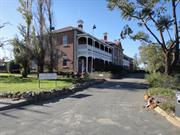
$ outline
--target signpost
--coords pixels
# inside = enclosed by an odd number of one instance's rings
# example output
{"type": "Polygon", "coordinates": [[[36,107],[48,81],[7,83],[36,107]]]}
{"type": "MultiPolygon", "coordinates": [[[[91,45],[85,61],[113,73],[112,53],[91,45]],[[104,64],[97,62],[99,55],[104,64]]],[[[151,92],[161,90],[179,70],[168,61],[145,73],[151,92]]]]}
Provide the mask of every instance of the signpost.
{"type": "Polygon", "coordinates": [[[39,73],[39,89],[40,87],[40,80],[55,80],[55,86],[57,86],[57,73],[39,73]]]}

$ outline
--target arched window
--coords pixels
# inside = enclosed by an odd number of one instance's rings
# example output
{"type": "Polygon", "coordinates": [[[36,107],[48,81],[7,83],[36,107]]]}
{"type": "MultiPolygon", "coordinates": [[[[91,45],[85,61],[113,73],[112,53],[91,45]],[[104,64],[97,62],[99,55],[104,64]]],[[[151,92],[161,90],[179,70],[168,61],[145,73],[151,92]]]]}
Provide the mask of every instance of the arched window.
{"type": "Polygon", "coordinates": [[[80,37],[78,40],[78,44],[86,44],[86,42],[87,42],[85,37],[80,37]]]}

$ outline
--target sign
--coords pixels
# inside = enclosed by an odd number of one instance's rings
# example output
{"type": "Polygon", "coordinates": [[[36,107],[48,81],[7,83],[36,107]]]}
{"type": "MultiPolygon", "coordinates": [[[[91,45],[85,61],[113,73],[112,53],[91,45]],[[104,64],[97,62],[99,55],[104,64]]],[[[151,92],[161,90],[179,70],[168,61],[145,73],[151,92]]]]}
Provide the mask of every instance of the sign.
{"type": "Polygon", "coordinates": [[[57,86],[57,73],[39,73],[39,89],[40,87],[40,80],[55,80],[55,86],[57,86]]]}
{"type": "Polygon", "coordinates": [[[56,80],[57,78],[57,73],[40,73],[39,76],[39,80],[56,80]]]}

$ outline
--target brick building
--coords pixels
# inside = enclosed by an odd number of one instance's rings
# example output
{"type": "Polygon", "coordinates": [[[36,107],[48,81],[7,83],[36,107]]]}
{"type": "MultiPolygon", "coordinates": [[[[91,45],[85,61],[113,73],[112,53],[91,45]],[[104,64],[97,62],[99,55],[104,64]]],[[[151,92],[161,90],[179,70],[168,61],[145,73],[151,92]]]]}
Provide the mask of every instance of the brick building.
{"type": "Polygon", "coordinates": [[[112,64],[123,66],[123,50],[121,44],[121,42],[119,41],[112,42],[108,41],[107,33],[104,33],[104,37],[103,39],[99,39],[90,34],[83,31],[83,21],[79,19],[78,23],[78,27],[72,27],[72,26],[53,31],[53,36],[55,43],[56,49],[57,49],[60,56],[58,59],[57,66],[57,71],[80,72],[104,71],[107,70],[110,66],[112,64]]]}

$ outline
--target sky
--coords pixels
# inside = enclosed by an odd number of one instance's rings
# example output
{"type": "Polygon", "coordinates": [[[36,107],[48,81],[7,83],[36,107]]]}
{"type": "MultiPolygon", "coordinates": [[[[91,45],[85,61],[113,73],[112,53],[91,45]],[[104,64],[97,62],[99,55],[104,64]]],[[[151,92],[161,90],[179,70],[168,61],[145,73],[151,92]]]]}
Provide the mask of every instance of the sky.
{"type": "MultiPolygon", "coordinates": [[[[104,32],[108,32],[108,41],[112,41],[116,40],[120,38],[120,33],[124,26],[127,24],[135,31],[143,30],[144,29],[138,27],[136,23],[132,21],[126,21],[122,19],[118,10],[116,10],[110,11],[107,7],[107,1],[105,0],[53,0],[53,4],[54,22],[55,29],[59,29],[68,26],[72,26],[76,27],[77,25],[77,20],[82,19],[84,22],[84,31],[88,33],[92,34],[98,38],[101,39],[103,38],[103,34],[104,32]],[[96,25],[96,30],[95,28],[94,34],[92,28],[94,24],[96,25]]],[[[9,39],[13,38],[14,36],[19,34],[17,27],[19,23],[23,23],[23,21],[22,17],[18,11],[17,13],[17,9],[19,5],[18,0],[0,0],[0,23],[1,25],[3,22],[7,22],[11,23],[4,28],[0,30],[0,38],[9,39]]],[[[138,54],[138,47],[140,46],[140,42],[136,41],[136,42],[128,38],[121,40],[122,46],[124,50],[124,54],[125,54],[133,58],[135,54],[138,54]]],[[[11,47],[7,45],[6,49],[10,51],[4,51],[0,50],[0,57],[4,56],[8,56],[12,57],[11,48],[11,47]]]]}

